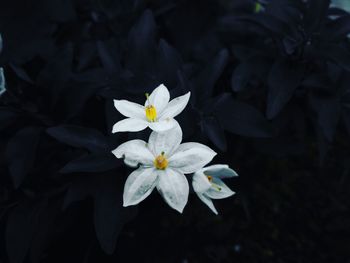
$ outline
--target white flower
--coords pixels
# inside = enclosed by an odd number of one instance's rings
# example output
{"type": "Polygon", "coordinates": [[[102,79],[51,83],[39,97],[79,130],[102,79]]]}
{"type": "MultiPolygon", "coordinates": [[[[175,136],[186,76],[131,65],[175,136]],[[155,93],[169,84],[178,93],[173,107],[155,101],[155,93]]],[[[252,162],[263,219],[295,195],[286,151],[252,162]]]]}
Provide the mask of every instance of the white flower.
{"type": "Polygon", "coordinates": [[[235,171],[231,169],[226,165],[219,164],[217,165],[212,165],[201,169],[194,173],[192,182],[193,188],[196,193],[201,200],[216,214],[218,214],[211,199],[221,199],[226,198],[234,194],[234,192],[228,188],[228,186],[223,183],[222,178],[228,178],[233,177],[238,175],[235,171]]]}
{"type": "Polygon", "coordinates": [[[173,118],[182,112],[189,100],[190,92],[187,93],[174,99],[169,102],[170,96],[168,89],[161,83],[150,95],[146,94],[147,99],[144,106],[136,103],[125,100],[114,100],[114,104],[117,110],[127,118],[116,123],[113,127],[112,132],[124,132],[128,131],[133,132],[143,130],[149,126],[152,130],[160,132],[173,128],[176,122],[173,118]]]}
{"type": "Polygon", "coordinates": [[[189,189],[188,182],[184,174],[192,173],[200,169],[205,165],[212,160],[216,153],[208,147],[199,143],[192,142],[180,144],[182,140],[182,132],[180,126],[176,123],[174,128],[162,133],[152,132],[147,143],[141,140],[132,140],[124,143],[111,152],[118,158],[124,158],[125,163],[135,167],[140,164],[139,168],[130,174],[125,184],[123,198],[123,206],[136,205],[145,199],[153,190],[156,187],[169,206],[182,213],[188,199],[189,189]]]}

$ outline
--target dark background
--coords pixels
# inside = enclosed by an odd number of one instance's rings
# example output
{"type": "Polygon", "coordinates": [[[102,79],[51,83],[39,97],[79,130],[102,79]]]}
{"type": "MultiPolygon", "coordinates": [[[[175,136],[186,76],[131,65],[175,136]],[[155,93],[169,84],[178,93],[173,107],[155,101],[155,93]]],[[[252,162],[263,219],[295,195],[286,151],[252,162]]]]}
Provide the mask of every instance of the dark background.
{"type": "Polygon", "coordinates": [[[0,98],[0,263],[43,262],[177,262],[181,263],[214,262],[350,262],[350,181],[349,177],[350,87],[350,48],[347,36],[350,31],[350,15],[339,8],[330,7],[327,0],[272,0],[259,3],[254,1],[202,0],[74,0],[39,0],[35,1],[14,0],[0,2],[0,30],[3,40],[0,66],[4,68],[7,90],[0,98]],[[225,181],[238,194],[227,199],[215,201],[220,216],[215,215],[192,193],[183,215],[169,208],[156,192],[136,207],[122,208],[123,185],[131,170],[109,152],[120,144],[131,138],[147,139],[149,132],[111,134],[111,126],[122,117],[113,106],[113,99],[128,99],[143,104],[145,92],[149,92],[163,82],[174,97],[191,90],[192,96],[186,109],[177,119],[184,130],[184,141],[199,141],[219,152],[213,163],[227,163],[239,173],[240,177],[225,181]]]}

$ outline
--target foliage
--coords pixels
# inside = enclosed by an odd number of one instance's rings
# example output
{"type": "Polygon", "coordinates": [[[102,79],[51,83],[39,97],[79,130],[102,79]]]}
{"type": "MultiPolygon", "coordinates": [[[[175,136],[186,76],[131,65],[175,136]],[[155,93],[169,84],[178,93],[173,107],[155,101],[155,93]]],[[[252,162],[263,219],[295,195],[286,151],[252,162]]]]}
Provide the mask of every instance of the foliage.
{"type": "Polygon", "coordinates": [[[241,262],[345,262],[349,258],[347,246],[349,242],[349,183],[350,83],[350,48],[347,36],[350,32],[350,15],[342,9],[330,7],[329,0],[264,0],[258,9],[255,1],[173,0],[73,0],[29,1],[14,0],[2,3],[0,10],[0,30],[3,42],[0,63],[6,76],[6,90],[0,98],[0,262],[134,262],[230,262],[234,260],[241,262]],[[191,90],[190,104],[179,117],[186,140],[202,141],[221,154],[216,163],[229,163],[241,176],[229,183],[238,192],[237,197],[222,202],[224,214],[215,218],[199,201],[186,209],[183,216],[170,212],[154,195],[140,207],[122,208],[122,189],[129,171],[109,152],[130,136],[149,138],[146,131],[133,135],[111,133],[113,124],[120,119],[113,106],[113,99],[124,98],[141,103],[147,93],[163,82],[170,90],[172,98],[191,90]]]}

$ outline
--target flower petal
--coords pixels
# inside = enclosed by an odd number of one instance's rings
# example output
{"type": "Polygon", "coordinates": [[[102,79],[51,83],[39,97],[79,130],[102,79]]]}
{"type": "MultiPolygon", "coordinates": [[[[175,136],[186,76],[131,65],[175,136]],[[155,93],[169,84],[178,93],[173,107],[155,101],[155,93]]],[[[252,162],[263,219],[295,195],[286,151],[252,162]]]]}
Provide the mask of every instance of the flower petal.
{"type": "Polygon", "coordinates": [[[158,170],[159,177],[159,181],[157,187],[158,190],[168,205],[182,214],[182,212],[188,200],[189,188],[188,182],[185,176],[172,168],[168,168],[162,171],[158,170]]]}
{"type": "Polygon", "coordinates": [[[163,132],[171,129],[176,125],[177,121],[171,118],[167,119],[161,120],[160,121],[152,122],[148,123],[148,126],[154,131],[159,132],[163,132]]]}
{"type": "Polygon", "coordinates": [[[201,200],[204,203],[217,215],[218,213],[211,199],[206,196],[202,194],[197,193],[197,195],[201,200]]]}
{"type": "Polygon", "coordinates": [[[181,144],[173,155],[169,159],[169,166],[177,169],[181,172],[186,174],[196,172],[204,166],[211,161],[216,154],[217,153],[205,145],[198,143],[190,142],[181,144]]]}
{"type": "Polygon", "coordinates": [[[215,199],[221,199],[229,197],[235,194],[226,184],[224,184],[222,180],[217,178],[213,177],[212,183],[221,188],[220,189],[219,191],[216,187],[212,187],[204,194],[206,195],[210,198],[215,199]]]}
{"type": "Polygon", "coordinates": [[[117,110],[123,115],[130,118],[146,119],[145,116],[145,110],[143,106],[139,104],[125,100],[114,100],[114,105],[117,110]]]}
{"type": "Polygon", "coordinates": [[[196,193],[201,193],[205,192],[210,189],[211,185],[212,186],[208,179],[201,170],[199,171],[194,173],[193,177],[192,178],[192,184],[193,188],[196,193]]]}
{"type": "Polygon", "coordinates": [[[168,130],[164,132],[152,132],[149,138],[148,145],[149,149],[152,151],[155,156],[157,156],[163,152],[164,152],[166,157],[169,158],[178,147],[180,144],[182,140],[182,131],[178,123],[176,122],[175,121],[175,126],[171,129],[168,130]]]}
{"type": "Polygon", "coordinates": [[[209,175],[214,177],[223,178],[229,178],[234,177],[239,175],[232,169],[227,165],[219,164],[215,164],[217,165],[213,165],[203,168],[203,170],[204,174],[209,175]]]}
{"type": "Polygon", "coordinates": [[[154,157],[153,155],[148,148],[146,142],[137,139],[135,140],[128,141],[120,145],[114,150],[111,152],[118,158],[123,158],[125,159],[125,163],[131,166],[135,166],[140,163],[144,165],[153,166],[154,157]]]}
{"type": "Polygon", "coordinates": [[[190,92],[189,92],[184,95],[175,98],[169,102],[164,110],[160,115],[160,119],[173,118],[182,112],[183,110],[186,106],[189,100],[190,96],[190,92]]]}
{"type": "MultiPolygon", "coordinates": [[[[169,102],[170,96],[168,89],[162,84],[155,89],[153,91],[150,95],[149,98],[149,103],[155,107],[158,115],[162,113],[162,112],[165,108],[169,102]]],[[[149,105],[148,104],[148,101],[146,99],[145,106],[149,105]]]]}
{"type": "Polygon", "coordinates": [[[124,207],[137,204],[144,200],[144,199],[150,195],[156,185],[157,179],[157,175],[154,168],[144,168],[140,167],[140,168],[136,170],[129,175],[127,179],[124,187],[123,200],[123,205],[124,207]]]}
{"type": "Polygon", "coordinates": [[[112,132],[112,133],[121,132],[125,132],[129,131],[130,132],[134,132],[143,130],[148,127],[149,123],[147,121],[139,119],[129,118],[127,118],[120,121],[113,125],[112,132]]]}

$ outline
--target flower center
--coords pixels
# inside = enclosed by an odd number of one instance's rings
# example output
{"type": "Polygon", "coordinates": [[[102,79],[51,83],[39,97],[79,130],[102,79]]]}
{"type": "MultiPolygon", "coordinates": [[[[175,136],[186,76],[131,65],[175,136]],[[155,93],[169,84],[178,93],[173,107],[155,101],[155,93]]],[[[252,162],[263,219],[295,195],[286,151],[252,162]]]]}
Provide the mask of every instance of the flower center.
{"type": "Polygon", "coordinates": [[[154,161],[154,165],[157,169],[161,170],[165,170],[166,169],[168,165],[168,161],[164,155],[164,152],[162,152],[160,156],[159,154],[155,159],[154,161]]]}
{"type": "Polygon", "coordinates": [[[146,115],[146,117],[148,121],[153,122],[156,120],[157,115],[156,108],[152,105],[148,105],[148,107],[147,105],[145,109],[146,115]]]}
{"type": "Polygon", "coordinates": [[[207,178],[213,188],[218,191],[221,191],[222,189],[220,186],[212,182],[213,181],[213,177],[209,175],[206,175],[207,178]]]}
{"type": "Polygon", "coordinates": [[[155,107],[154,106],[150,104],[149,99],[149,94],[147,93],[145,94],[147,99],[148,104],[145,108],[146,117],[149,122],[153,122],[156,121],[157,116],[157,112],[155,107]]]}

